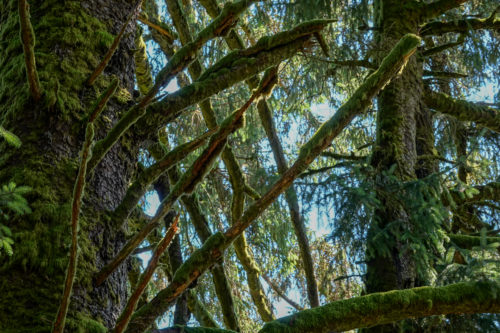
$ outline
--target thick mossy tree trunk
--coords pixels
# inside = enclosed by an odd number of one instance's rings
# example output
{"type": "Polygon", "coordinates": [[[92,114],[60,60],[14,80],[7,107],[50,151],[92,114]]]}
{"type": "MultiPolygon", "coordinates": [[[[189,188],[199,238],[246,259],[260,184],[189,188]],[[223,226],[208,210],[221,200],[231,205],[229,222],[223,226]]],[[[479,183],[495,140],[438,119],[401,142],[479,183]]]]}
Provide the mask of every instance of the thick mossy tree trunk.
{"type": "MultiPolygon", "coordinates": [[[[416,144],[416,115],[421,110],[422,78],[422,63],[417,62],[416,56],[412,56],[400,75],[391,82],[381,93],[378,98],[377,131],[376,144],[371,162],[377,171],[376,181],[378,198],[381,203],[369,232],[370,244],[373,248],[368,252],[367,275],[367,289],[369,293],[396,289],[409,288],[414,285],[415,275],[415,268],[410,254],[401,251],[405,245],[396,240],[393,246],[389,249],[390,255],[383,255],[375,250],[376,245],[376,235],[391,223],[397,224],[397,228],[401,231],[411,227],[408,214],[397,198],[387,192],[389,169],[399,182],[415,179],[415,169],[417,157],[416,144]]],[[[387,50],[393,47],[404,34],[417,32],[419,22],[412,7],[413,1],[376,0],[375,8],[379,31],[377,35],[379,50],[387,50]]]]}
{"type": "MultiPolygon", "coordinates": [[[[70,220],[73,187],[78,170],[80,152],[83,142],[88,114],[97,98],[111,83],[113,74],[119,79],[119,88],[96,123],[96,139],[101,139],[131,101],[134,82],[133,56],[135,25],[129,25],[112,59],[96,82],[90,88],[85,83],[111,45],[116,35],[135,5],[135,1],[87,0],[83,1],[39,0],[30,1],[30,18],[36,40],[34,51],[42,95],[36,103],[30,94],[20,33],[18,0],[1,0],[0,7],[0,123],[21,138],[22,146],[18,150],[0,142],[0,185],[10,181],[33,188],[27,198],[32,209],[32,214],[10,220],[7,224],[15,238],[14,255],[0,259],[0,332],[49,332],[59,306],[66,270],[71,239],[70,220]]],[[[66,332],[102,331],[114,325],[126,300],[126,265],[122,265],[101,287],[93,287],[92,275],[111,259],[125,242],[126,234],[109,226],[109,214],[122,199],[134,170],[137,152],[127,147],[136,147],[133,137],[124,137],[110,152],[88,177],[80,219],[79,254],[77,272],[66,325],[66,332]]]]}

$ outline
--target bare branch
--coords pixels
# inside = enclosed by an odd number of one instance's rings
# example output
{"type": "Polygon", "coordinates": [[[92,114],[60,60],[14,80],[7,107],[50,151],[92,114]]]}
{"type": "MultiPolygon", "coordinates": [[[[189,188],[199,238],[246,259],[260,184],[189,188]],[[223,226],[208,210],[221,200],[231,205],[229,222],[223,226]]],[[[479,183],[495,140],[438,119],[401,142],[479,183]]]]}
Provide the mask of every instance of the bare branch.
{"type": "Polygon", "coordinates": [[[171,31],[168,28],[164,23],[156,21],[156,20],[152,18],[148,18],[142,13],[138,15],[138,19],[140,22],[157,31],[166,38],[171,44],[176,38],[176,34],[171,31]]]}
{"type": "Polygon", "coordinates": [[[423,72],[423,76],[431,76],[437,78],[465,78],[469,76],[466,74],[452,72],[440,71],[434,71],[424,70],[423,72]]]}
{"type": "Polygon", "coordinates": [[[286,296],[286,295],[276,284],[276,283],[271,280],[266,274],[262,274],[263,279],[267,282],[270,287],[276,292],[276,294],[296,309],[300,311],[304,310],[304,308],[286,296]]]}
{"type": "Polygon", "coordinates": [[[19,14],[21,34],[21,39],[23,47],[27,78],[28,78],[29,90],[34,101],[39,101],[42,95],[42,92],[36,67],[35,54],[34,56],[35,38],[33,28],[30,21],[29,6],[26,0],[19,0],[19,14]]]}

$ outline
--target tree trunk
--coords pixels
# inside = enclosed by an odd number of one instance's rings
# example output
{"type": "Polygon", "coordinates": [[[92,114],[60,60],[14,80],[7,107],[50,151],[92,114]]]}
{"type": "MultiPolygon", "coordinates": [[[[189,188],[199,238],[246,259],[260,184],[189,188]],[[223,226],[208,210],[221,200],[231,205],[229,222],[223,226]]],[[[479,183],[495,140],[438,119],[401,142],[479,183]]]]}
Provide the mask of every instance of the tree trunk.
{"type": "MultiPolygon", "coordinates": [[[[111,82],[111,75],[116,75],[121,83],[117,96],[111,100],[97,124],[96,139],[102,138],[129,103],[134,84],[133,73],[134,25],[129,26],[115,54],[103,73],[91,88],[84,83],[103,57],[135,3],[125,0],[47,1],[30,1],[31,21],[36,39],[35,55],[43,96],[37,104],[29,96],[22,46],[19,36],[19,21],[17,0],[1,0],[0,5],[0,76],[2,80],[0,91],[0,123],[18,135],[23,143],[19,150],[0,144],[0,185],[9,181],[33,187],[28,199],[33,212],[22,218],[15,218],[8,222],[15,239],[13,256],[0,258],[2,282],[0,286],[0,332],[34,331],[49,332],[59,305],[68,257],[71,233],[69,227],[72,193],[78,167],[88,113],[92,104],[111,82]]],[[[125,242],[125,233],[112,230],[108,224],[110,213],[122,199],[135,168],[137,151],[130,150],[132,137],[125,137],[109,153],[88,178],[80,220],[78,269],[66,325],[66,331],[97,332],[113,326],[126,300],[127,267],[123,264],[100,288],[93,287],[92,275],[111,259],[125,242]]]]}
{"type": "MultiPolygon", "coordinates": [[[[422,63],[417,61],[417,56],[412,56],[400,75],[391,81],[380,94],[378,98],[377,129],[376,144],[372,157],[372,165],[377,171],[375,182],[377,186],[377,196],[380,201],[380,207],[376,210],[374,219],[368,233],[368,242],[366,288],[369,293],[414,287],[416,275],[414,260],[408,250],[404,250],[405,246],[404,242],[399,240],[397,235],[411,228],[410,218],[399,198],[402,194],[388,193],[388,184],[393,181],[392,176],[400,182],[416,179],[417,146],[416,142],[417,124],[416,119],[422,109],[421,95],[422,91],[422,63]],[[379,251],[380,242],[386,242],[376,236],[386,231],[390,239],[387,245],[388,250],[385,254],[379,251]]],[[[379,53],[382,54],[393,47],[406,33],[416,33],[419,25],[418,17],[415,13],[413,1],[380,0],[375,2],[376,25],[380,29],[376,35],[379,53]]],[[[369,330],[376,332],[389,332],[395,329],[391,326],[381,326],[369,330]]],[[[420,116],[421,121],[428,120],[420,116]]],[[[380,62],[380,55],[376,61],[380,62]]]]}

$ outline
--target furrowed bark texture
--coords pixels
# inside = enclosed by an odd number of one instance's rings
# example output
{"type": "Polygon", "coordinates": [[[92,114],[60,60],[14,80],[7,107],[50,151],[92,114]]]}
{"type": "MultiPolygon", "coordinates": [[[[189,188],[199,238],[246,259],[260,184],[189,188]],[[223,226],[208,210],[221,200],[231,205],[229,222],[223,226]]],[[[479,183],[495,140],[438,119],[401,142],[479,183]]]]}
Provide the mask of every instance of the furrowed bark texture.
{"type": "Polygon", "coordinates": [[[414,52],[421,40],[415,35],[406,35],[382,62],[378,70],[368,77],[352,96],[335,114],[332,118],[323,124],[313,136],[301,149],[298,158],[292,167],[287,170],[283,175],[261,199],[252,204],[238,221],[224,233],[216,233],[205,242],[202,247],[193,253],[177,271],[170,285],[158,293],[148,304],[137,310],[126,332],[142,332],[147,329],[156,318],[167,310],[175,299],[195,280],[221,258],[225,250],[237,238],[241,235],[244,231],[293,181],[331,142],[352,120],[355,116],[365,111],[370,104],[372,99],[400,70],[414,52]]]}
{"type": "MultiPolygon", "coordinates": [[[[85,127],[89,116],[101,94],[109,87],[115,75],[119,83],[117,91],[121,96],[131,95],[134,83],[133,73],[134,63],[128,50],[133,49],[134,27],[130,26],[104,72],[90,89],[84,84],[110,46],[114,37],[133,5],[130,1],[89,0],[83,1],[30,1],[32,28],[37,39],[36,50],[37,73],[44,93],[38,104],[31,100],[24,67],[24,59],[20,31],[17,0],[0,1],[0,40],[4,43],[0,49],[0,76],[2,80],[0,91],[0,122],[14,132],[23,141],[22,149],[16,150],[4,146],[0,147],[0,183],[11,181],[33,188],[27,198],[34,213],[8,222],[16,240],[13,256],[0,258],[0,332],[19,332],[20,324],[25,331],[49,332],[60,302],[71,239],[70,222],[73,186],[78,172],[79,157],[85,134],[85,127]]],[[[79,249],[75,280],[65,325],[67,331],[79,331],[83,328],[103,332],[114,325],[126,298],[127,267],[123,267],[113,274],[108,284],[95,289],[89,276],[109,260],[124,243],[124,234],[112,229],[108,224],[110,213],[122,199],[135,168],[138,145],[134,136],[128,134],[110,151],[94,174],[87,178],[80,217],[78,245],[79,249]]],[[[102,113],[108,121],[97,120],[95,124],[95,137],[102,138],[110,125],[116,122],[128,100],[112,96],[102,113]]]]}
{"type": "MultiPolygon", "coordinates": [[[[289,207],[290,216],[299,245],[301,256],[303,261],[307,284],[308,297],[311,307],[319,306],[319,299],[317,283],[315,278],[314,269],[314,265],[308,242],[306,230],[299,208],[296,191],[292,185],[286,192],[286,200],[289,207]]],[[[265,98],[261,99],[257,104],[259,115],[272,149],[274,158],[280,174],[284,173],[288,168],[286,159],[284,155],[282,147],[276,132],[271,110],[265,98]]],[[[225,37],[226,42],[232,50],[244,49],[244,43],[235,30],[225,37]]],[[[211,17],[217,16],[220,10],[215,0],[204,0],[200,2],[205,8],[211,17]]],[[[258,86],[258,81],[255,77],[246,81],[250,89],[254,89],[258,86]]]]}

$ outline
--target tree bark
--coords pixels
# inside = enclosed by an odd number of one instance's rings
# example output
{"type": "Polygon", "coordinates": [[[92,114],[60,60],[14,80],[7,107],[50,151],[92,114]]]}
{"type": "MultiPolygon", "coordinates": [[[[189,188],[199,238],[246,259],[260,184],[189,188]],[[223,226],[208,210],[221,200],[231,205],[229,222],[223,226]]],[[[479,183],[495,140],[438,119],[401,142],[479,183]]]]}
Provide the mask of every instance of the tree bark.
{"type": "MultiPolygon", "coordinates": [[[[0,23],[1,39],[11,46],[0,48],[0,75],[6,84],[0,88],[0,121],[23,141],[22,149],[17,150],[1,145],[0,183],[13,182],[32,187],[28,200],[34,213],[8,222],[15,239],[13,257],[0,259],[2,282],[0,286],[0,332],[18,332],[21,324],[23,329],[49,333],[58,308],[69,253],[70,235],[70,202],[77,171],[78,155],[82,147],[88,110],[112,80],[110,75],[116,75],[119,81],[119,96],[132,95],[134,64],[130,50],[134,48],[134,25],[128,26],[126,34],[104,72],[90,89],[85,82],[108,49],[114,37],[134,5],[129,1],[90,0],[84,1],[30,1],[31,22],[36,40],[35,50],[38,76],[43,93],[38,103],[30,99],[27,79],[23,69],[23,52],[19,38],[17,1],[0,1],[0,23]]],[[[107,223],[111,212],[122,199],[135,168],[138,144],[133,136],[128,134],[110,152],[87,181],[81,216],[79,235],[79,257],[66,325],[66,331],[77,331],[84,327],[102,331],[113,326],[121,311],[127,296],[127,265],[123,266],[112,275],[108,283],[99,288],[94,288],[89,273],[96,271],[115,254],[125,241],[125,233],[111,229],[107,223]]],[[[103,113],[109,123],[96,119],[96,136],[101,139],[111,123],[115,123],[128,101],[115,96],[109,102],[103,113]]]]}

